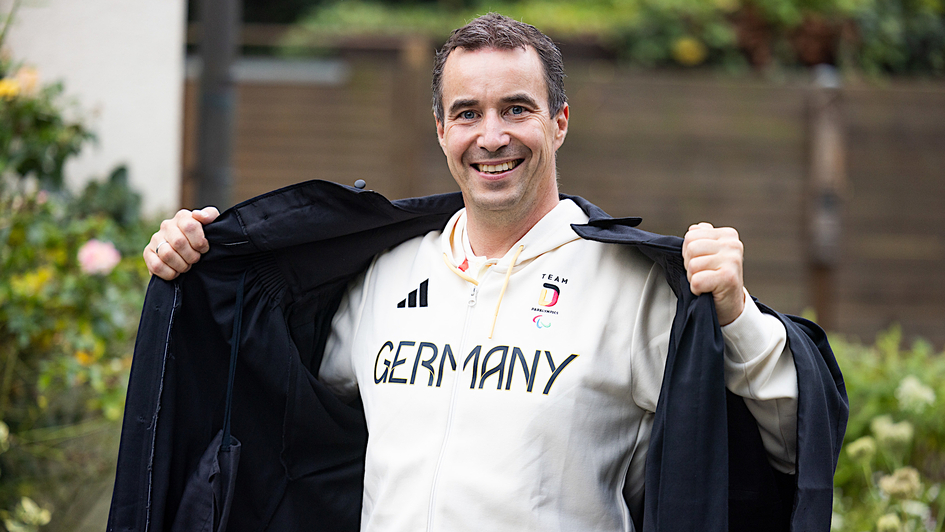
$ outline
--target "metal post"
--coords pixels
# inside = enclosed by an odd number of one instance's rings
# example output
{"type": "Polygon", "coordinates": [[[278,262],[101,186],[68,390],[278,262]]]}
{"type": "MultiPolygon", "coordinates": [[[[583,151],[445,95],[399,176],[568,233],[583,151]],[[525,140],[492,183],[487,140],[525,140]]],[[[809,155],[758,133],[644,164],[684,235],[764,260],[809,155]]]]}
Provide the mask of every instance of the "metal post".
{"type": "Polygon", "coordinates": [[[841,99],[839,77],[833,66],[819,64],[815,69],[815,79],[808,103],[809,151],[809,169],[807,223],[809,243],[810,287],[813,305],[821,326],[829,329],[837,327],[836,294],[836,271],[840,258],[842,200],[845,181],[845,151],[840,104],[841,99]]]}
{"type": "Polygon", "coordinates": [[[200,80],[196,173],[197,189],[196,197],[198,206],[214,205],[223,210],[231,205],[233,182],[232,155],[233,149],[236,98],[231,66],[238,51],[241,16],[239,0],[201,0],[200,53],[202,65],[200,80]]]}

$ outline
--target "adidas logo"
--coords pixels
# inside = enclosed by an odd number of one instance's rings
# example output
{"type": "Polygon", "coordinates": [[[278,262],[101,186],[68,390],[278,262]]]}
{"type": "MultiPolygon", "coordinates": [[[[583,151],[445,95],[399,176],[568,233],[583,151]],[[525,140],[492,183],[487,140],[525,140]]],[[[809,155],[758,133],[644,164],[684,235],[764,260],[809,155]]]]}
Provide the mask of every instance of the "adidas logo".
{"type": "Polygon", "coordinates": [[[411,291],[405,299],[400,301],[397,305],[397,308],[405,308],[426,307],[428,306],[428,288],[429,278],[420,283],[419,288],[411,291]]]}

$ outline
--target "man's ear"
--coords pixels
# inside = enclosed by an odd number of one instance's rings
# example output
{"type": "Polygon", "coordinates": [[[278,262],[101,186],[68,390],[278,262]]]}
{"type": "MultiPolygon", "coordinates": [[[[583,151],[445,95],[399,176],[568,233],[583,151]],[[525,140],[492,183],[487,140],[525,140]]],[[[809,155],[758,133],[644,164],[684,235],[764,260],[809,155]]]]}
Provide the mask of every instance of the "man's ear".
{"type": "Polygon", "coordinates": [[[446,149],[444,137],[445,133],[444,127],[442,122],[436,118],[436,114],[434,110],[434,118],[436,126],[438,141],[444,153],[446,149]]]}
{"type": "Polygon", "coordinates": [[[555,128],[555,149],[557,150],[563,143],[567,134],[569,117],[569,107],[567,103],[564,103],[562,109],[554,116],[555,128]]]}

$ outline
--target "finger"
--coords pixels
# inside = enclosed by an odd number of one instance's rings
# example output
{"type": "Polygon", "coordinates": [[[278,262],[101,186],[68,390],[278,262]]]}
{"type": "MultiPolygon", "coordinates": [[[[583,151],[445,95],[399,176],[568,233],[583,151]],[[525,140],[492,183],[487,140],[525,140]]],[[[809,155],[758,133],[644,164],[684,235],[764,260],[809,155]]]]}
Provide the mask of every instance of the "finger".
{"type": "Polygon", "coordinates": [[[688,246],[684,256],[687,267],[689,262],[699,257],[713,256],[717,256],[719,262],[729,261],[738,264],[743,263],[744,251],[744,245],[739,241],[726,241],[700,240],[692,243],[688,246]]]}
{"type": "MultiPolygon", "coordinates": [[[[173,219],[162,222],[160,231],[162,239],[168,242],[171,249],[188,265],[198,261],[201,254],[199,250],[195,248],[192,239],[199,244],[202,237],[202,226],[192,218],[191,211],[181,210],[173,219]],[[186,235],[185,231],[192,232],[191,236],[186,235]],[[196,225],[196,234],[194,227],[196,225]]],[[[162,247],[160,256],[164,257],[162,247]]],[[[168,255],[173,261],[173,254],[168,255]]],[[[169,263],[172,267],[176,265],[169,263]]]]}
{"type": "MultiPolygon", "coordinates": [[[[158,246],[154,248],[156,250],[154,254],[165,265],[179,274],[188,271],[193,263],[187,260],[179,253],[175,250],[172,244],[168,240],[168,244],[158,246]]],[[[193,255],[199,259],[199,253],[189,250],[193,255]]]]}
{"type": "Polygon", "coordinates": [[[151,239],[145,247],[142,254],[146,265],[150,273],[169,280],[167,276],[171,274],[163,270],[167,267],[160,259],[155,252],[161,244],[165,241],[160,230],[152,235],[151,239]]]}
{"type": "Polygon", "coordinates": [[[715,227],[708,223],[702,221],[702,223],[691,225],[687,232],[686,237],[693,239],[698,238],[710,238],[714,239],[733,238],[738,238],[738,232],[732,227],[715,227]]]}
{"type": "Polygon", "coordinates": [[[193,218],[200,222],[201,224],[205,225],[215,220],[220,214],[219,210],[213,206],[208,206],[202,209],[193,211],[193,218]]]}
{"type": "Polygon", "coordinates": [[[686,260],[684,266],[688,272],[696,272],[706,270],[727,270],[741,274],[743,267],[744,259],[742,251],[740,248],[733,246],[726,246],[713,253],[696,254],[686,260]]]}
{"type": "Polygon", "coordinates": [[[714,227],[713,225],[707,222],[701,222],[696,224],[692,224],[689,228],[690,231],[701,229],[713,229],[714,227]]]}
{"type": "Polygon", "coordinates": [[[710,270],[705,270],[701,271],[687,273],[691,291],[695,295],[700,295],[704,293],[712,293],[716,286],[717,282],[714,277],[714,272],[710,270]]]}
{"type": "Polygon", "coordinates": [[[159,231],[152,236],[151,241],[144,251],[143,256],[150,272],[155,275],[167,280],[171,280],[181,273],[189,269],[188,265],[174,253],[169,244],[165,239],[163,231],[159,231]],[[162,259],[162,255],[168,260],[162,259]]]}
{"type": "Polygon", "coordinates": [[[686,233],[684,246],[696,241],[706,240],[709,241],[734,241],[739,240],[738,232],[731,228],[696,228],[686,233]]]}
{"type": "Polygon", "coordinates": [[[693,257],[686,266],[687,272],[693,274],[704,271],[715,271],[724,266],[723,260],[716,254],[710,254],[693,257]]]}
{"type": "Polygon", "coordinates": [[[699,291],[694,288],[693,292],[698,295],[699,293],[712,291],[716,288],[716,283],[712,283],[708,284],[704,279],[706,274],[712,274],[718,272],[723,265],[720,263],[716,255],[706,255],[704,256],[694,257],[685,263],[685,268],[688,280],[691,286],[696,282],[697,274],[701,284],[696,285],[699,291]]]}
{"type": "Polygon", "coordinates": [[[686,257],[689,251],[689,247],[692,242],[704,239],[714,239],[711,232],[714,228],[709,223],[705,222],[690,225],[684,237],[683,248],[683,256],[686,257]]]}
{"type": "Polygon", "coordinates": [[[683,256],[684,260],[684,267],[688,270],[692,269],[692,261],[698,257],[702,257],[716,255],[720,253],[724,253],[724,246],[719,241],[711,239],[698,239],[684,242],[683,256]]]}
{"type": "Polygon", "coordinates": [[[688,241],[706,238],[714,238],[714,234],[715,228],[710,224],[706,222],[702,222],[700,223],[691,225],[687,231],[684,240],[688,241]]]}
{"type": "Polygon", "coordinates": [[[205,237],[203,224],[191,215],[187,215],[177,219],[177,226],[187,243],[182,242],[180,247],[175,246],[175,249],[191,264],[197,262],[202,254],[209,250],[209,243],[205,237]]]}
{"type": "Polygon", "coordinates": [[[160,241],[154,247],[155,254],[166,264],[180,274],[190,269],[190,265],[198,261],[201,253],[193,249],[188,239],[177,225],[174,220],[165,220],[162,224],[162,228],[159,232],[160,241]],[[162,246],[161,242],[168,242],[162,246]]]}
{"type": "Polygon", "coordinates": [[[730,269],[723,268],[721,269],[708,269],[695,271],[688,275],[691,288],[694,294],[698,295],[702,293],[713,293],[717,299],[724,299],[730,294],[741,290],[738,274],[730,269]]]}
{"type": "Polygon", "coordinates": [[[709,253],[722,252],[725,250],[732,250],[737,253],[741,253],[745,250],[743,244],[739,239],[737,231],[731,228],[719,228],[704,232],[700,230],[689,233],[683,245],[683,253],[684,257],[691,257],[709,253]]]}
{"type": "Polygon", "coordinates": [[[163,279],[169,281],[177,277],[179,273],[168,266],[154,253],[153,248],[149,246],[143,251],[143,257],[146,265],[150,273],[163,279]]]}
{"type": "Polygon", "coordinates": [[[212,222],[221,214],[216,207],[208,206],[203,209],[192,211],[189,216],[183,216],[179,219],[178,224],[187,238],[192,248],[201,254],[206,253],[209,249],[209,243],[205,236],[203,226],[212,222]]]}

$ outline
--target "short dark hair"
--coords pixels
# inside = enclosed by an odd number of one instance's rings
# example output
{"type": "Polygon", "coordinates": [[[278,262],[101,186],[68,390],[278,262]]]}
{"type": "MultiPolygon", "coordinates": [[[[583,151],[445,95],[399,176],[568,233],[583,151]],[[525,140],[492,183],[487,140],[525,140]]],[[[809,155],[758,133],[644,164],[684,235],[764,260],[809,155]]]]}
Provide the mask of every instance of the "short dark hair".
{"type": "Polygon", "coordinates": [[[433,109],[437,121],[442,123],[444,118],[443,95],[443,72],[446,61],[450,53],[457,48],[472,51],[491,48],[506,50],[531,47],[535,49],[543,65],[548,95],[548,104],[552,118],[562,109],[567,101],[564,86],[564,71],[562,54],[552,40],[533,26],[496,13],[489,13],[475,19],[466,25],[453,31],[446,43],[437,51],[434,62],[432,88],[433,96],[433,109]]]}

